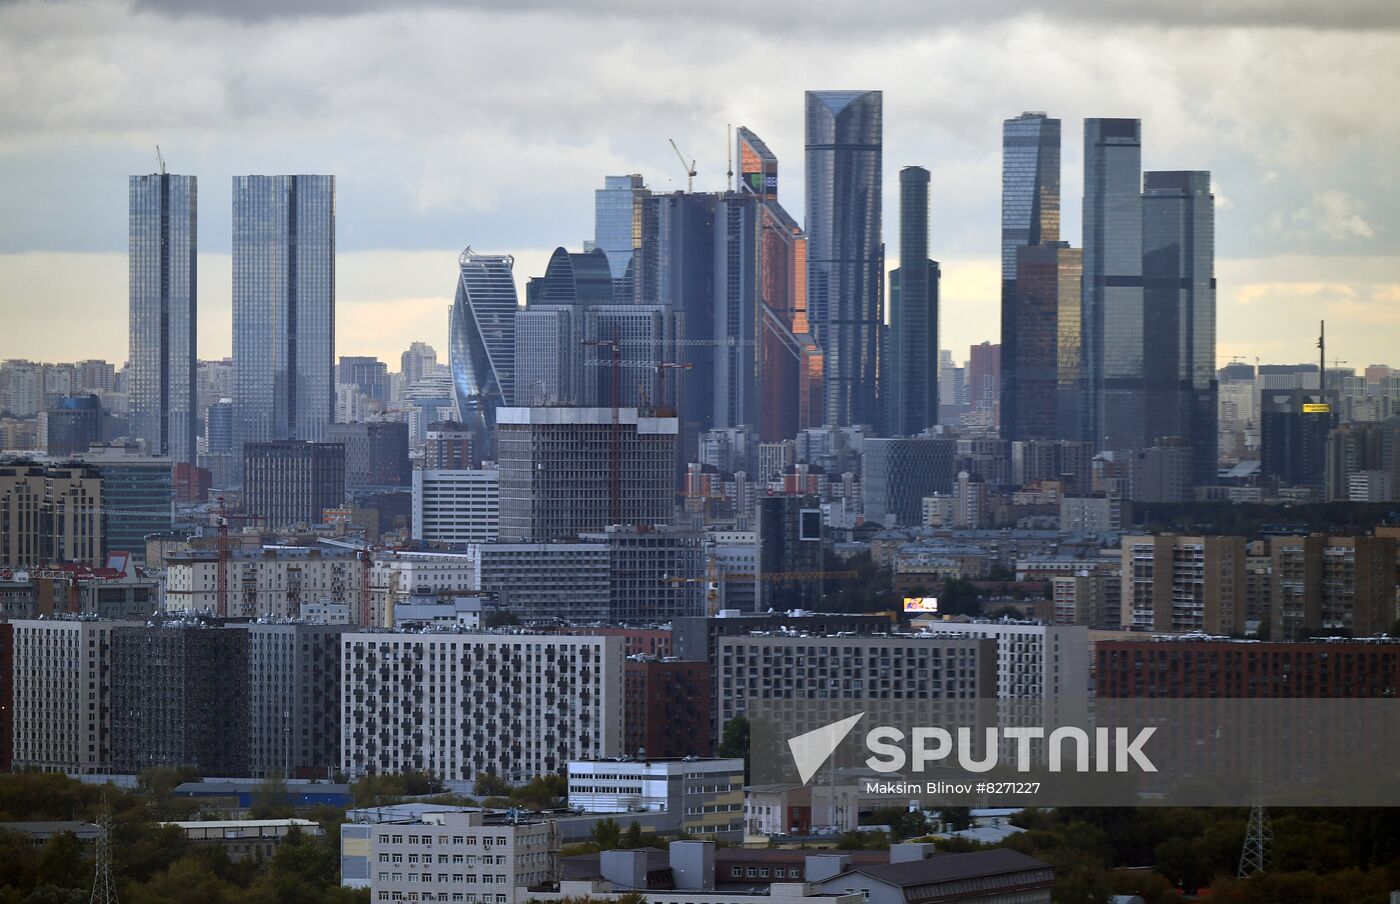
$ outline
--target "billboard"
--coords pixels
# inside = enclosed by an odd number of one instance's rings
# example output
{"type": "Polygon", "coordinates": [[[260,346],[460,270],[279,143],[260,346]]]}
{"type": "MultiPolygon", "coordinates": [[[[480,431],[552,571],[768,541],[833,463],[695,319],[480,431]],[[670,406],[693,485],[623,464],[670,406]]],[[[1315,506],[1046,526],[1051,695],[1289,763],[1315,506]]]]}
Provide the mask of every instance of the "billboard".
{"type": "Polygon", "coordinates": [[[908,613],[931,614],[938,612],[938,599],[934,597],[905,597],[903,603],[903,612],[908,613]]]}
{"type": "Polygon", "coordinates": [[[1329,403],[1304,403],[1303,408],[1303,413],[1330,413],[1331,407],[1329,403]]]}

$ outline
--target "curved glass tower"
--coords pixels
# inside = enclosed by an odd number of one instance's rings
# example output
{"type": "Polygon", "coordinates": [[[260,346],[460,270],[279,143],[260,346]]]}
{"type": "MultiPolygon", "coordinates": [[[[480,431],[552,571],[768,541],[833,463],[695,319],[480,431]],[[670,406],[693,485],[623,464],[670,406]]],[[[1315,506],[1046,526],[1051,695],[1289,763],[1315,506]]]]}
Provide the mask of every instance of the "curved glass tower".
{"type": "Polygon", "coordinates": [[[806,93],[806,221],[808,244],[808,309],[813,333],[825,356],[825,423],[835,426],[880,425],[883,420],[877,356],[883,322],[883,264],[881,223],[882,94],[878,91],[810,91],[806,93]]]}
{"type": "Polygon", "coordinates": [[[482,458],[493,458],[492,436],[497,408],[509,405],[513,400],[515,321],[518,307],[512,256],[477,254],[468,246],[459,257],[459,278],[450,322],[450,366],[460,419],[472,433],[473,450],[479,450],[482,458]]]}

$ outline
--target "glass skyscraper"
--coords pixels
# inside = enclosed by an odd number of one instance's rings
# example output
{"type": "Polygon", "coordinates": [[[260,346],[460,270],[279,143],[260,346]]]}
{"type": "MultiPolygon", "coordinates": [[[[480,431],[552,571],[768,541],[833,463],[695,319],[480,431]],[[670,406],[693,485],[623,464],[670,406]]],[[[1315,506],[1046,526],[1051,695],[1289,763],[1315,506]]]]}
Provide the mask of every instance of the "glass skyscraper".
{"type": "Polygon", "coordinates": [[[615,300],[625,302],[632,300],[634,278],[631,271],[633,254],[641,245],[642,200],[650,194],[640,174],[605,176],[605,187],[595,191],[595,235],[592,243],[586,243],[585,250],[600,249],[606,254],[615,287],[615,300]]]}
{"type": "Polygon", "coordinates": [[[1007,309],[1011,328],[1017,337],[1014,360],[1009,359],[1004,345],[1001,356],[1003,381],[1013,373],[1017,389],[1008,393],[1003,382],[1001,418],[1001,438],[1010,441],[1077,439],[1079,435],[1081,297],[1082,289],[1082,252],[1062,241],[1018,246],[1015,293],[1007,309]]]}
{"type": "Polygon", "coordinates": [[[518,306],[513,270],[514,258],[509,255],[477,254],[468,246],[459,257],[459,273],[450,322],[450,364],[459,418],[472,433],[474,457],[489,459],[493,457],[492,435],[497,409],[513,403],[515,363],[515,322],[518,306]]]}
{"type": "Polygon", "coordinates": [[[812,330],[825,359],[825,423],[835,426],[863,424],[879,428],[883,420],[878,354],[883,323],[883,264],[881,227],[882,117],[882,91],[810,91],[806,93],[805,139],[806,157],[806,218],[808,257],[808,311],[812,330]]]}
{"type": "Polygon", "coordinates": [[[1017,286],[1018,248],[1058,242],[1060,227],[1060,169],[1061,123],[1041,112],[1027,112],[1003,122],[1003,173],[1001,271],[1002,279],[1000,404],[1002,436],[1010,439],[1019,428],[1015,420],[1018,413],[1029,409],[1017,401],[1020,382],[1017,324],[1021,320],[1017,312],[1017,286]]]}
{"type": "Polygon", "coordinates": [[[146,441],[152,455],[193,463],[196,455],[197,213],[197,177],[162,173],[129,177],[129,362],[127,377],[132,436],[146,441]]]}
{"type": "Polygon", "coordinates": [[[939,269],[937,263],[928,259],[929,235],[929,171],[921,167],[904,167],[900,173],[900,267],[890,274],[890,319],[886,387],[889,401],[888,435],[893,436],[913,436],[938,423],[938,297],[939,269]]]}
{"type": "Polygon", "coordinates": [[[235,430],[235,453],[246,443],[293,439],[319,441],[333,418],[335,403],[335,177],[327,175],[236,176],[233,181],[233,326],[235,430]]]}
{"type": "Polygon", "coordinates": [[[1212,483],[1217,473],[1217,419],[1218,385],[1215,367],[1215,304],[1213,199],[1209,172],[1201,171],[1145,172],[1142,208],[1145,362],[1145,384],[1148,442],[1171,435],[1189,440],[1193,450],[1193,476],[1197,483],[1212,483]]]}
{"type": "Polygon", "coordinates": [[[1138,119],[1086,119],[1084,126],[1083,261],[1082,326],[1084,388],[1081,411],[1084,428],[1083,438],[1103,450],[1138,449],[1148,444],[1144,396],[1141,153],[1141,127],[1138,119]]]}

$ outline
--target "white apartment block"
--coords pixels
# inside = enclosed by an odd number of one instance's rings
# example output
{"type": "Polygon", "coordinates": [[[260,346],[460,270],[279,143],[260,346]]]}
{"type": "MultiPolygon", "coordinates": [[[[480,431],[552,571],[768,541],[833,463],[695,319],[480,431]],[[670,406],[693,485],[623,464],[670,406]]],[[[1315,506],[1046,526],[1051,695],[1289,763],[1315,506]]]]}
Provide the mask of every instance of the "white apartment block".
{"type": "MultiPolygon", "coordinates": [[[[303,603],[349,603],[353,614],[360,587],[362,565],[355,551],[314,547],[264,547],[259,550],[236,550],[231,552],[228,563],[228,615],[234,617],[254,617],[265,615],[286,618],[300,616],[303,603]]],[[[218,564],[213,553],[202,552],[167,557],[165,611],[218,611],[218,564]]]]}
{"type": "Polygon", "coordinates": [[[341,831],[342,886],[369,889],[372,902],[458,902],[462,904],[516,904],[527,899],[517,892],[553,879],[557,834],[552,822],[487,823],[481,812],[452,811],[423,814],[420,819],[404,822],[345,824],[341,831]]]}
{"type": "Polygon", "coordinates": [[[448,780],[470,781],[487,771],[515,782],[562,770],[569,761],[620,755],[622,746],[624,654],[622,638],[491,633],[425,633],[360,632],[343,634],[340,768],[350,776],[424,769],[448,780]]]}
{"type": "Polygon", "coordinates": [[[455,544],[488,542],[496,540],[500,518],[500,480],[498,470],[437,470],[420,468],[413,471],[412,538],[433,542],[455,544]]]}
{"type": "Polygon", "coordinates": [[[990,639],[996,642],[996,665],[997,697],[1003,699],[1086,697],[1089,685],[1089,649],[1087,627],[1082,625],[1049,625],[1030,623],[988,622],[948,622],[932,621],[923,628],[926,634],[937,637],[969,637],[990,639]]]}
{"type": "Polygon", "coordinates": [[[110,772],[111,685],[110,640],[112,627],[128,623],[107,621],[53,619],[13,621],[13,767],[82,774],[110,772]]]}
{"type": "Polygon", "coordinates": [[[414,594],[466,594],[478,590],[478,557],[475,552],[426,552],[385,550],[375,554],[371,567],[370,583],[372,595],[382,612],[391,589],[397,601],[414,594]]]}
{"type": "Polygon", "coordinates": [[[805,699],[902,700],[971,699],[992,696],[996,687],[995,644],[973,636],[796,636],[764,633],[719,638],[714,666],[716,694],[716,740],[721,740],[724,727],[737,715],[746,715],[752,700],[800,701],[805,699]]]}

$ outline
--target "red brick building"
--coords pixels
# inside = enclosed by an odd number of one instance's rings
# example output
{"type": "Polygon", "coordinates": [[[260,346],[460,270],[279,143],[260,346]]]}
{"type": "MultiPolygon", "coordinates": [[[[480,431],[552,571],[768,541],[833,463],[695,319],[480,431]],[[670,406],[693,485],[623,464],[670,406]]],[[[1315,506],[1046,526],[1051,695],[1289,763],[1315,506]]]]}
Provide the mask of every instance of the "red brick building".
{"type": "Polygon", "coordinates": [[[1102,641],[1095,646],[1095,682],[1097,697],[1114,698],[1351,698],[1391,696],[1400,693],[1400,641],[1335,641],[1284,643],[1189,639],[1185,640],[1102,641]]]}

